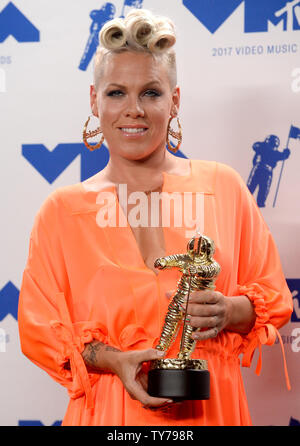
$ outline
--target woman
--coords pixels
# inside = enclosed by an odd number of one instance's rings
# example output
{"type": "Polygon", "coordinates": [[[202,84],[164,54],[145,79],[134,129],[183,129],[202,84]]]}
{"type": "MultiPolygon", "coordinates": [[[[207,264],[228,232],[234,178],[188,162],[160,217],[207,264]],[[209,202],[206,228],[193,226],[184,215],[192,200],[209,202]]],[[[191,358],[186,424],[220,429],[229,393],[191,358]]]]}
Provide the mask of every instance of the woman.
{"type": "MultiPolygon", "coordinates": [[[[181,159],[166,151],[166,134],[169,145],[169,132],[177,137],[179,145],[182,136],[171,131],[168,122],[179,115],[180,91],[176,84],[175,41],[174,26],[170,21],[144,10],[134,10],[123,20],[117,19],[107,23],[100,33],[100,45],[96,55],[94,84],[90,91],[92,113],[99,119],[101,133],[109,148],[110,160],[106,168],[84,182],[58,189],[47,198],[36,217],[31,236],[28,261],[24,272],[19,305],[19,322],[22,351],[34,362],[67,388],[71,398],[63,425],[247,425],[251,423],[239,367],[239,355],[243,353],[243,365],[249,366],[256,346],[274,343],[278,328],[288,321],[292,310],[291,296],[285,281],[274,242],[250,194],[238,174],[227,166],[212,162],[181,159]],[[167,227],[162,224],[162,204],[159,217],[160,225],[145,224],[138,227],[125,218],[133,211],[134,200],[124,203],[120,196],[120,185],[126,185],[128,196],[143,192],[146,197],[154,192],[201,193],[204,198],[204,231],[216,244],[215,258],[221,266],[221,272],[216,282],[216,291],[193,292],[187,311],[192,327],[201,329],[193,335],[198,342],[192,358],[207,359],[211,378],[211,398],[206,401],[186,401],[176,405],[164,398],[151,397],[147,392],[147,363],[163,354],[155,349],[160,336],[171,290],[175,288],[179,275],[173,271],[156,271],[153,265],[156,258],[186,251],[186,227],[173,224],[167,227]]],[[[178,350],[178,338],[167,356],[175,357],[178,350]]],[[[147,200],[139,211],[151,211],[151,200],[147,200]]],[[[92,133],[84,131],[87,148],[94,149],[86,140],[92,133]]]]}

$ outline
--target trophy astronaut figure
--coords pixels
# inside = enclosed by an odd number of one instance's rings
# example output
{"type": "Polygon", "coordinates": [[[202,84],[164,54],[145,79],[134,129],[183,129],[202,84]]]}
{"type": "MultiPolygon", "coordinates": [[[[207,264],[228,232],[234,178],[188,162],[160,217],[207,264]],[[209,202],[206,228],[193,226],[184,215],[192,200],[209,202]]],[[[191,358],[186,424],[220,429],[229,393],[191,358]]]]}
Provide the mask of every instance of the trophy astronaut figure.
{"type": "MultiPolygon", "coordinates": [[[[171,345],[175,339],[185,315],[184,305],[187,297],[191,291],[197,290],[214,289],[214,283],[220,271],[220,265],[211,257],[214,253],[214,242],[208,237],[203,235],[192,239],[188,242],[186,254],[177,254],[160,258],[156,260],[154,266],[159,269],[170,268],[177,268],[182,272],[182,276],[178,283],[176,292],[172,299],[167,312],[164,325],[159,342],[156,348],[163,351],[168,351],[171,345]]],[[[189,359],[194,349],[196,341],[190,336],[195,329],[185,322],[183,329],[181,345],[177,358],[183,360],[189,359]]]]}
{"type": "Polygon", "coordinates": [[[177,336],[179,330],[183,324],[179,353],[178,351],[177,358],[165,358],[151,361],[150,370],[148,376],[148,393],[153,396],[170,397],[178,401],[186,399],[209,399],[210,391],[210,374],[208,370],[207,361],[203,359],[191,359],[191,355],[195,347],[197,341],[192,338],[192,334],[196,329],[188,323],[186,311],[191,291],[208,289],[215,290],[215,281],[220,271],[220,265],[213,259],[214,249],[214,242],[208,236],[200,235],[192,238],[188,243],[186,253],[167,256],[156,260],[154,266],[159,269],[172,268],[178,268],[182,274],[181,278],[178,282],[176,291],[169,305],[159,341],[156,349],[167,352],[177,336]]]}

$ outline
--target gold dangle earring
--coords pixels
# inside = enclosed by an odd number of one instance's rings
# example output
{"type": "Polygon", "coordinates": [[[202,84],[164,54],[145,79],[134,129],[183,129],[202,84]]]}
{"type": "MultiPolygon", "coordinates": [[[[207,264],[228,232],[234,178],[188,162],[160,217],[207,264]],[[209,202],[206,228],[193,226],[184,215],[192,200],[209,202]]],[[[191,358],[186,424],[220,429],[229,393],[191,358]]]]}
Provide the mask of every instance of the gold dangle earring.
{"type": "Polygon", "coordinates": [[[178,130],[177,132],[172,129],[171,130],[170,124],[171,126],[171,121],[173,120],[174,116],[171,116],[168,123],[167,132],[167,146],[170,151],[174,153],[175,153],[178,151],[182,141],[182,130],[178,116],[177,119],[178,130]],[[170,135],[178,141],[177,145],[175,147],[172,145],[171,144],[169,137],[170,135]]]}
{"type": "Polygon", "coordinates": [[[95,150],[101,147],[102,143],[103,143],[105,138],[104,139],[103,133],[100,142],[94,145],[90,145],[87,140],[87,139],[95,136],[102,132],[99,126],[96,130],[87,131],[87,127],[91,116],[89,116],[84,126],[83,133],[83,141],[86,147],[91,151],[95,150]]]}

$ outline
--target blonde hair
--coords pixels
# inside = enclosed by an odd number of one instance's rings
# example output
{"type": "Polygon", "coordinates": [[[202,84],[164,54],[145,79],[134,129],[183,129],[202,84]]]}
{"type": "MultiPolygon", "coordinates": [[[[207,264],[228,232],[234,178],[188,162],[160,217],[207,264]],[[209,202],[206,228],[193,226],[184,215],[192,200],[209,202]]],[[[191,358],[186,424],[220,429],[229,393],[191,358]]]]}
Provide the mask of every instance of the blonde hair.
{"type": "Polygon", "coordinates": [[[151,54],[154,58],[159,59],[166,63],[171,87],[174,88],[177,82],[176,63],[176,57],[173,47],[176,41],[175,27],[172,21],[166,17],[156,16],[149,11],[144,9],[134,9],[124,19],[118,18],[111,20],[104,24],[99,34],[99,45],[97,49],[94,61],[94,82],[96,89],[102,73],[105,57],[108,53],[119,53],[125,51],[133,51],[151,54]]]}

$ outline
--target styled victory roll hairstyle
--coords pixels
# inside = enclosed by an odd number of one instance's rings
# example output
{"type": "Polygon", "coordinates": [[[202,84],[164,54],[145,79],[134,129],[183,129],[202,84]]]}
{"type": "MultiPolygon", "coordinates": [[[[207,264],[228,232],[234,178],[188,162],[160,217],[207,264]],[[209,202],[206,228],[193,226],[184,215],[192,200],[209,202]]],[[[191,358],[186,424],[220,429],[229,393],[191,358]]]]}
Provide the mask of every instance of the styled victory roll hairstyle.
{"type": "Polygon", "coordinates": [[[150,11],[143,9],[133,9],[124,19],[118,18],[114,19],[104,24],[99,34],[99,45],[96,52],[94,64],[94,82],[96,89],[102,72],[103,64],[106,55],[110,53],[119,53],[125,51],[131,51],[142,52],[150,54],[156,58],[160,58],[167,66],[170,82],[172,88],[176,87],[177,79],[175,50],[172,48],[176,41],[175,28],[173,22],[169,19],[165,17],[153,15],[150,11]]]}

